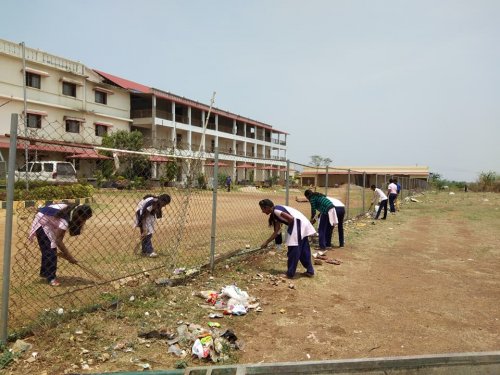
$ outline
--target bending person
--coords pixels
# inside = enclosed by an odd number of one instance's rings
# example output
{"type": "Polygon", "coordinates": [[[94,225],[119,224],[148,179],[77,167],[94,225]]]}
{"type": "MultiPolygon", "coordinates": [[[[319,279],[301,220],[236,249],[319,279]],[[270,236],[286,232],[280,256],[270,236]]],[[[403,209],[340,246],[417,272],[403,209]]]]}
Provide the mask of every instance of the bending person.
{"type": "MultiPolygon", "coordinates": [[[[343,248],[345,244],[344,237],[344,230],[343,225],[345,213],[345,205],[340,200],[330,197],[326,197],[331,201],[334,206],[335,211],[338,223],[337,224],[339,239],[339,247],[343,248]]],[[[332,246],[332,239],[333,229],[335,226],[334,224],[331,231],[327,232],[326,242],[327,248],[332,246]]],[[[321,223],[322,218],[319,222],[321,223]]]]}
{"type": "Polygon", "coordinates": [[[272,234],[260,247],[264,248],[277,237],[280,232],[282,223],[288,227],[287,231],[286,242],[288,249],[287,255],[288,259],[286,276],[292,279],[295,275],[297,266],[299,261],[307,271],[303,275],[310,277],[314,276],[314,269],[312,264],[310,247],[308,237],[316,232],[309,220],[299,211],[289,206],[275,205],[270,199],[265,199],[258,202],[262,212],[269,216],[268,223],[274,229],[272,234]]]}
{"type": "Polygon", "coordinates": [[[136,227],[140,228],[142,252],[142,255],[153,258],[159,256],[154,250],[152,243],[152,237],[154,230],[156,219],[162,217],[162,208],[169,204],[171,200],[170,194],[163,194],[157,197],[150,195],[146,195],[138,204],[136,211],[136,216],[135,221],[136,227]]]}
{"type": "Polygon", "coordinates": [[[383,208],[384,210],[384,215],[382,219],[385,220],[387,216],[387,204],[388,198],[380,188],[376,188],[376,186],[371,184],[371,188],[374,192],[374,194],[372,202],[370,206],[370,208],[375,204],[378,199],[379,205],[375,218],[376,221],[378,218],[383,208]]]}
{"type": "Polygon", "coordinates": [[[50,204],[39,209],[33,221],[28,239],[32,240],[36,236],[41,252],[41,261],[40,276],[47,279],[48,283],[52,286],[59,286],[60,284],[56,277],[58,256],[57,249],[61,251],[60,255],[71,263],[76,264],[77,260],[72,255],[66,246],[63,241],[65,234],[69,230],[70,237],[80,235],[85,222],[92,216],[92,209],[87,205],[65,204],[50,204]]]}
{"type": "Polygon", "coordinates": [[[338,224],[337,214],[334,205],[330,199],[323,194],[310,190],[306,190],[304,194],[310,203],[311,205],[311,218],[310,220],[313,225],[316,221],[315,217],[316,213],[316,210],[319,211],[319,217],[320,219],[318,227],[319,247],[322,251],[332,247],[331,240],[333,228],[334,225],[338,224]]]}

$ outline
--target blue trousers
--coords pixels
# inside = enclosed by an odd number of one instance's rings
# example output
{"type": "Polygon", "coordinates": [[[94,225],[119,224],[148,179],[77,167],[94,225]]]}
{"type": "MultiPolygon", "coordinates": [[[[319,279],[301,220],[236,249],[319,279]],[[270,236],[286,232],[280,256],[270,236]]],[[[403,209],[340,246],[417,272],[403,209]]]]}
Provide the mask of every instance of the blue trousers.
{"type": "Polygon", "coordinates": [[[57,248],[51,248],[51,242],[44,230],[40,227],[36,232],[37,239],[41,252],[41,261],[40,276],[46,278],[49,283],[56,278],[57,266],[57,248]]]}
{"type": "Polygon", "coordinates": [[[395,206],[395,202],[397,197],[397,194],[395,193],[390,193],[388,199],[389,199],[390,211],[391,212],[396,212],[395,206]]]}
{"type": "Polygon", "coordinates": [[[384,210],[384,214],[383,219],[386,219],[387,215],[387,199],[383,199],[379,204],[379,208],[376,215],[375,219],[379,219],[378,218],[383,208],[384,210]]]}
{"type": "MultiPolygon", "coordinates": [[[[339,246],[342,247],[344,246],[344,231],[343,224],[345,213],[345,208],[343,207],[335,207],[336,212],[338,220],[338,225],[337,225],[339,237],[339,246]]],[[[330,232],[330,236],[331,237],[327,238],[327,243],[328,243],[331,244],[326,246],[331,246],[332,242],[333,226],[330,232]]]]}
{"type": "Polygon", "coordinates": [[[327,247],[331,247],[332,245],[331,243],[333,227],[330,225],[329,216],[326,214],[321,213],[320,218],[318,229],[318,238],[319,246],[321,249],[325,249],[327,247]]]}
{"type": "Polygon", "coordinates": [[[300,223],[299,221],[297,231],[298,231],[299,243],[297,246],[288,246],[288,250],[287,255],[288,259],[287,264],[287,277],[291,278],[295,275],[297,266],[299,261],[302,265],[306,269],[309,274],[314,274],[314,270],[311,259],[311,254],[308,236],[300,240],[300,223]]]}
{"type": "Polygon", "coordinates": [[[147,234],[142,240],[142,254],[150,254],[154,252],[153,246],[152,243],[152,234],[147,234]]]}

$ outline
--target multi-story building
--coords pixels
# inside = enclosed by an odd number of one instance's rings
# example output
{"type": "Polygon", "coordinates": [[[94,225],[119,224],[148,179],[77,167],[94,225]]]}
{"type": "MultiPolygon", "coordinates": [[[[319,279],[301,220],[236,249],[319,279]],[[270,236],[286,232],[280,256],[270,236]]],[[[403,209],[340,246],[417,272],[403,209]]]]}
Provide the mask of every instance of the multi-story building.
{"type": "MultiPolygon", "coordinates": [[[[23,46],[0,39],[0,146],[1,158],[6,160],[8,153],[11,113],[19,113],[18,149],[22,151],[25,147],[29,149],[29,158],[40,160],[70,160],[75,163],[80,176],[91,176],[97,160],[102,157],[95,152],[88,152],[88,145],[100,145],[103,136],[109,132],[120,130],[130,130],[130,101],[128,91],[105,83],[102,77],[81,63],[73,61],[30,48],[24,48],[23,60],[23,46]],[[24,100],[24,90],[26,90],[26,106],[24,100]],[[23,70],[26,74],[23,80],[23,70]]],[[[19,166],[25,163],[25,153],[19,152],[16,162],[19,166]]]]}
{"type": "Polygon", "coordinates": [[[238,179],[244,178],[242,169],[253,169],[257,180],[264,180],[274,171],[284,171],[287,150],[286,141],[287,133],[276,129],[267,124],[215,108],[211,110],[209,106],[171,93],[142,85],[101,71],[95,70],[109,83],[130,91],[132,129],[140,131],[144,136],[147,146],[153,149],[167,150],[174,155],[192,156],[201,151],[209,161],[214,158],[214,152],[218,148],[220,163],[238,179]],[[210,117],[207,117],[210,110],[210,117]]]}
{"type": "MultiPolygon", "coordinates": [[[[18,113],[22,119],[19,131],[19,148],[27,147],[31,150],[30,157],[40,160],[69,160],[75,162],[80,177],[91,177],[96,163],[102,156],[95,152],[88,152],[89,147],[101,145],[103,135],[120,130],[132,131],[137,130],[143,134],[145,142],[145,151],[170,155],[196,156],[201,151],[206,159],[205,165],[213,164],[214,152],[218,148],[220,165],[237,180],[245,179],[246,170],[253,170],[255,180],[266,180],[271,174],[282,173],[287,155],[287,133],[276,129],[269,125],[213,107],[208,118],[209,106],[171,93],[143,85],[97,70],[88,69],[84,64],[25,47],[23,56],[23,46],[0,39],[0,145],[0,157],[6,160],[11,113],[18,113]],[[26,105],[26,126],[22,123],[26,105]],[[23,98],[26,86],[26,104],[23,98]]],[[[21,151],[18,155],[18,165],[23,163],[25,157],[21,151]]],[[[151,158],[153,164],[166,160],[151,158]]],[[[152,169],[155,178],[156,165],[152,169]]]]}

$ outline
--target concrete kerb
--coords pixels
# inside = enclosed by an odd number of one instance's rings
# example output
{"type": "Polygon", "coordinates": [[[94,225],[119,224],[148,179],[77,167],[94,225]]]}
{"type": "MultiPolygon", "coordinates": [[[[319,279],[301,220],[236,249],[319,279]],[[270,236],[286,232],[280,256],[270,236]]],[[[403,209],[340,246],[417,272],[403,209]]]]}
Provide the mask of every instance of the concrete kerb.
{"type": "MultiPolygon", "coordinates": [[[[153,375],[183,374],[188,375],[269,375],[276,374],[301,375],[312,374],[319,375],[324,374],[353,375],[376,375],[389,373],[403,375],[435,374],[444,375],[490,375],[500,373],[500,352],[462,353],[455,353],[419,356],[390,357],[336,360],[252,364],[239,364],[241,365],[192,367],[181,370],[156,370],[148,372],[153,375]]],[[[145,372],[115,372],[106,374],[123,375],[139,375],[145,372]]]]}
{"type": "Polygon", "coordinates": [[[391,357],[336,360],[276,363],[260,364],[246,364],[230,366],[218,366],[186,368],[184,375],[206,375],[225,374],[238,375],[305,374],[324,374],[365,375],[387,373],[405,375],[421,374],[458,375],[488,375],[500,373],[500,352],[464,353],[455,353],[419,356],[391,357]]]}

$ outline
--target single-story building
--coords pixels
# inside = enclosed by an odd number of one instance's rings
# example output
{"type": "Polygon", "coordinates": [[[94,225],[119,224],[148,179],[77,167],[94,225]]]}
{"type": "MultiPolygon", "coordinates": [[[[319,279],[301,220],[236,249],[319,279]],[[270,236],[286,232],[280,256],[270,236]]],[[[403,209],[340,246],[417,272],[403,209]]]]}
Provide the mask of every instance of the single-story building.
{"type": "Polygon", "coordinates": [[[350,183],[363,187],[363,178],[365,187],[369,187],[373,184],[377,186],[382,186],[387,184],[390,178],[397,178],[400,180],[407,180],[412,179],[427,182],[429,177],[429,168],[426,166],[373,166],[369,167],[365,166],[339,166],[327,168],[323,167],[305,167],[301,174],[301,182],[302,186],[330,187],[350,183]]]}

